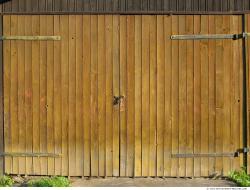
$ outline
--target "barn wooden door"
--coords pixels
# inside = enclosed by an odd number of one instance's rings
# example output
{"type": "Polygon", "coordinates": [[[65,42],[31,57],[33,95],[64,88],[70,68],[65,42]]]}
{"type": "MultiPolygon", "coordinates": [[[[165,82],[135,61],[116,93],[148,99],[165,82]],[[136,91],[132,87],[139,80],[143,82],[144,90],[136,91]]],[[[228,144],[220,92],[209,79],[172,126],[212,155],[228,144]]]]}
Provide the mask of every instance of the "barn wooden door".
{"type": "Polygon", "coordinates": [[[56,35],[61,37],[61,41],[25,41],[13,40],[4,42],[4,102],[5,160],[5,172],[12,174],[43,175],[86,176],[119,176],[119,105],[113,105],[114,96],[119,96],[119,17],[106,16],[16,16],[4,16],[4,36],[37,36],[46,35],[51,36],[56,35]]]}
{"type": "Polygon", "coordinates": [[[242,41],[229,39],[212,40],[171,40],[171,35],[176,34],[242,34],[242,16],[216,16],[212,15],[192,16],[188,15],[162,16],[144,15],[142,16],[120,16],[120,96],[125,97],[120,109],[120,176],[208,176],[217,174],[228,175],[229,171],[240,168],[242,164],[242,155],[235,157],[237,150],[243,148],[242,139],[242,41]]]}
{"type": "Polygon", "coordinates": [[[179,16],[151,15],[79,15],[30,16],[4,15],[4,35],[9,36],[45,36],[61,36],[61,41],[22,41],[16,40],[4,41],[4,135],[6,155],[5,160],[5,173],[35,175],[94,176],[199,176],[208,176],[216,173],[227,175],[230,170],[240,168],[243,157],[233,157],[232,153],[242,147],[242,106],[242,63],[242,43],[238,40],[171,41],[170,37],[174,34],[234,34],[241,33],[241,16],[217,16],[183,15],[179,16]],[[210,155],[216,153],[230,156],[206,157],[188,157],[188,155],[210,155]]]}

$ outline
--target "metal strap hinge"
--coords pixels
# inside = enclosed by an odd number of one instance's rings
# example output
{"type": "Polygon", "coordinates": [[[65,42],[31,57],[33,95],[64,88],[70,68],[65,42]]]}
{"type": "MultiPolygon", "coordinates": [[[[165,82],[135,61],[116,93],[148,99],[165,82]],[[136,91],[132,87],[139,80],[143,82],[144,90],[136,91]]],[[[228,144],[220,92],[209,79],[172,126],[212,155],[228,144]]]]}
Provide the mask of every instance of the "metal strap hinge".
{"type": "Polygon", "coordinates": [[[241,152],[241,154],[248,153],[250,152],[250,149],[247,147],[243,147],[245,148],[239,149],[236,151],[240,154],[241,152]]]}
{"type": "Polygon", "coordinates": [[[3,152],[5,153],[0,153],[0,157],[59,157],[63,156],[61,154],[49,153],[31,153],[23,152],[25,153],[18,152],[20,153],[16,152],[3,152]]]}
{"type": "Polygon", "coordinates": [[[231,152],[227,153],[194,153],[178,154],[173,154],[172,153],[171,158],[187,158],[204,157],[239,157],[240,155],[241,154],[248,153],[250,152],[250,148],[246,147],[245,148],[239,149],[235,152],[229,153],[231,152]]]}
{"type": "Polygon", "coordinates": [[[57,41],[61,40],[61,36],[0,36],[0,40],[19,40],[34,41],[57,41]]]}
{"type": "Polygon", "coordinates": [[[249,36],[250,36],[250,33],[242,32],[244,33],[238,34],[202,34],[186,35],[171,35],[171,40],[203,40],[212,39],[216,40],[223,39],[229,39],[236,40],[246,38],[249,36]]]}

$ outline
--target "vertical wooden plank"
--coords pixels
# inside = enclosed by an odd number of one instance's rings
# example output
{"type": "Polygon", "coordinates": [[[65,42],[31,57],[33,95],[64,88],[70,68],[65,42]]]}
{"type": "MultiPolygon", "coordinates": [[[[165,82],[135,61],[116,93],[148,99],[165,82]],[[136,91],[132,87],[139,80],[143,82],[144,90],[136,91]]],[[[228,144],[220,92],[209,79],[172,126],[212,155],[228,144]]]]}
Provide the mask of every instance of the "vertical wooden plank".
{"type": "Polygon", "coordinates": [[[98,176],[99,174],[98,169],[99,167],[98,162],[99,158],[98,151],[99,147],[98,136],[98,122],[96,118],[97,118],[98,114],[98,74],[97,76],[98,70],[98,56],[96,56],[96,53],[98,53],[98,18],[96,15],[92,15],[94,16],[91,16],[91,176],[98,176]]]}
{"type": "Polygon", "coordinates": [[[134,45],[135,39],[135,17],[133,16],[128,16],[127,19],[127,71],[126,75],[127,81],[127,112],[127,149],[126,176],[130,177],[134,176],[134,164],[135,138],[135,107],[135,96],[134,98],[135,90],[135,43],[134,45]]]}
{"type": "Polygon", "coordinates": [[[149,16],[143,16],[142,19],[142,71],[142,102],[146,102],[142,104],[142,176],[149,176],[149,125],[149,73],[150,75],[149,68],[149,46],[150,42],[149,35],[150,33],[149,16]]]}
{"type": "MultiPolygon", "coordinates": [[[[175,55],[179,55],[179,42],[177,41],[173,41],[172,44],[172,85],[172,95],[171,93],[172,99],[172,154],[176,154],[180,151],[178,151],[179,147],[179,134],[178,136],[179,130],[179,97],[179,65],[178,56],[175,55]]],[[[178,169],[179,171],[179,161],[177,158],[173,158],[175,159],[172,159],[171,168],[171,176],[178,176],[179,174],[178,169]]],[[[179,21],[178,16],[173,16],[172,19],[172,33],[174,34],[178,34],[179,30],[179,21]]]]}
{"type": "MultiPolygon", "coordinates": [[[[43,152],[47,152],[47,42],[45,41],[41,41],[40,44],[40,54],[39,52],[40,58],[39,56],[40,64],[40,151],[43,152]]],[[[40,16],[40,35],[47,35],[47,27],[45,27],[47,22],[46,16],[40,16]]],[[[48,158],[40,158],[41,168],[41,175],[47,175],[48,162],[48,158]]]]}
{"type": "MultiPolygon", "coordinates": [[[[18,56],[17,41],[11,41],[11,74],[10,95],[10,112],[11,112],[10,116],[11,120],[10,119],[11,125],[11,133],[12,151],[14,152],[18,152],[18,144],[19,140],[18,135],[18,108],[18,56]]],[[[11,35],[17,35],[18,33],[18,17],[16,16],[11,16],[11,35]]],[[[13,166],[12,173],[14,174],[18,174],[18,166],[19,168],[18,162],[18,158],[14,156],[13,161],[13,166]]]]}
{"type": "MultiPolygon", "coordinates": [[[[249,53],[246,54],[247,58],[247,62],[246,60],[248,66],[247,67],[247,105],[249,105],[249,89],[250,91],[249,86],[249,81],[248,83],[249,79],[249,57],[250,57],[249,53]]],[[[249,15],[246,15],[245,19],[246,27],[246,31],[249,31],[249,25],[250,21],[249,19],[249,15]]],[[[247,124],[248,122],[247,127],[248,125],[247,130],[248,130],[247,137],[247,146],[249,146],[249,141],[250,143],[249,139],[250,135],[249,126],[249,120],[247,119],[247,124]]],[[[248,39],[246,43],[247,49],[248,52],[249,45],[250,43],[248,39]]],[[[249,153],[247,157],[248,160],[247,161],[248,166],[250,162],[249,159],[249,153]]],[[[247,112],[247,117],[248,119],[250,114],[249,111],[249,109],[247,112]]],[[[250,171],[250,167],[248,167],[247,170],[248,174],[250,171]]],[[[230,21],[230,26],[232,27],[231,23],[230,21]]],[[[231,73],[233,73],[232,71],[231,73]]]]}
{"type": "MultiPolygon", "coordinates": [[[[47,145],[47,149],[49,153],[54,153],[54,104],[54,50],[53,45],[54,47],[54,42],[52,41],[47,41],[47,145]]],[[[49,16],[47,16],[47,35],[53,35],[53,26],[54,22],[53,17],[49,16]]],[[[55,175],[55,167],[54,158],[48,158],[48,175],[55,175]]]]}
{"type": "Polygon", "coordinates": [[[150,16],[149,20],[150,30],[150,34],[149,41],[150,39],[149,56],[149,62],[150,68],[149,66],[150,71],[149,80],[150,80],[149,89],[149,93],[150,97],[149,102],[150,106],[149,110],[150,114],[149,119],[149,129],[150,127],[149,134],[149,144],[150,142],[149,149],[150,153],[149,154],[149,175],[151,176],[155,176],[156,174],[156,135],[157,109],[157,93],[156,72],[157,67],[156,62],[156,17],[154,16],[150,16]]]}
{"type": "MultiPolygon", "coordinates": [[[[208,76],[209,84],[209,90],[208,94],[209,98],[209,135],[209,153],[211,153],[215,152],[215,119],[216,115],[215,114],[216,110],[215,103],[215,84],[216,86],[215,79],[215,65],[216,59],[215,55],[216,45],[215,40],[209,40],[209,48],[208,52],[209,60],[209,72],[208,76]]],[[[209,27],[208,25],[209,34],[215,34],[215,16],[211,15],[210,17],[209,15],[209,27]]],[[[209,175],[213,175],[214,173],[215,162],[215,158],[209,158],[209,175]]]]}
{"type": "MultiPolygon", "coordinates": [[[[25,147],[26,140],[25,127],[25,110],[24,108],[25,96],[25,52],[24,41],[19,41],[17,45],[18,45],[18,113],[19,133],[19,151],[22,152],[26,152],[25,147]]],[[[21,35],[25,35],[25,17],[23,16],[19,16],[18,19],[18,27],[19,31],[18,34],[21,35]]],[[[25,157],[21,157],[20,159],[19,157],[19,174],[25,174],[25,157]]]]}
{"type": "Polygon", "coordinates": [[[156,26],[156,16],[150,16],[149,23],[150,21],[150,50],[149,54],[150,53],[149,57],[150,61],[149,66],[150,64],[150,82],[149,91],[150,97],[149,102],[150,106],[149,110],[150,112],[150,116],[149,120],[150,124],[150,133],[149,137],[150,145],[149,152],[150,150],[149,157],[149,175],[152,176],[156,176],[156,164],[157,160],[156,155],[156,136],[157,116],[157,77],[156,72],[157,74],[157,66],[156,62],[157,54],[156,49],[157,51],[156,37],[157,39],[156,26]]]}
{"type": "MultiPolygon", "coordinates": [[[[61,129],[62,123],[62,117],[61,119],[62,111],[61,106],[62,96],[61,75],[61,41],[55,41],[54,44],[54,98],[55,96],[54,103],[54,128],[55,132],[54,134],[55,142],[54,147],[55,145],[55,153],[57,154],[61,154],[62,150],[62,127],[61,129]]],[[[56,35],[61,36],[60,27],[60,17],[58,16],[53,16],[54,18],[54,35],[56,35]]],[[[55,161],[55,175],[60,175],[61,173],[62,158],[56,158],[55,161]]]]}
{"type": "MultiPolygon", "coordinates": [[[[120,16],[113,16],[113,67],[113,96],[119,96],[120,94],[120,86],[119,88],[120,80],[120,73],[119,75],[120,69],[120,20],[120,16]]],[[[113,176],[119,176],[120,172],[120,165],[119,167],[120,159],[120,143],[119,145],[120,139],[120,106],[118,105],[113,107],[113,176]]]]}
{"type": "MultiPolygon", "coordinates": [[[[33,41],[32,44],[32,91],[33,99],[32,106],[33,114],[33,119],[32,123],[33,127],[33,152],[38,153],[36,152],[40,152],[39,131],[40,131],[39,126],[39,118],[40,112],[39,114],[40,107],[40,103],[39,99],[40,91],[39,93],[40,87],[39,78],[40,73],[39,58],[39,41],[33,41]]],[[[39,35],[40,31],[39,26],[40,19],[39,21],[39,16],[32,16],[32,35],[39,35]]],[[[39,159],[37,158],[33,158],[33,173],[36,174],[36,175],[40,173],[40,166],[39,159]]]]}
{"type": "MultiPolygon", "coordinates": [[[[201,138],[201,153],[207,153],[208,151],[208,135],[209,131],[208,130],[208,87],[209,83],[208,76],[208,60],[208,40],[204,40],[200,42],[201,68],[201,138]]],[[[208,16],[203,15],[205,16],[201,16],[201,33],[207,34],[208,32],[208,16]]],[[[201,165],[202,163],[201,170],[201,176],[208,176],[208,158],[201,158],[201,165]]]]}
{"type": "MultiPolygon", "coordinates": [[[[236,41],[238,42],[234,42],[233,46],[234,50],[233,62],[234,78],[234,84],[235,82],[234,89],[234,108],[235,110],[233,114],[234,121],[233,126],[232,133],[233,135],[234,149],[237,149],[237,147],[241,147],[242,143],[241,138],[242,138],[241,133],[242,122],[241,120],[242,98],[241,94],[242,94],[241,88],[242,84],[241,77],[241,65],[243,64],[238,64],[240,59],[242,62],[242,41],[236,41]]],[[[238,32],[242,32],[242,16],[235,16],[233,20],[234,20],[234,31],[238,32]]],[[[239,169],[242,165],[242,156],[238,157],[240,158],[233,159],[235,160],[233,164],[235,169],[239,169]]]]}
{"type": "MultiPolygon", "coordinates": [[[[201,149],[201,144],[200,146],[201,140],[201,136],[200,138],[201,130],[201,75],[200,50],[200,42],[195,40],[194,45],[194,94],[194,153],[200,153],[201,149]]],[[[199,177],[201,174],[201,159],[199,158],[194,158],[194,176],[199,177]]],[[[200,16],[194,16],[194,34],[200,33],[201,21],[200,16]]]]}
{"type": "Polygon", "coordinates": [[[98,60],[98,67],[97,65],[98,71],[97,75],[98,79],[97,83],[98,85],[98,90],[97,88],[98,94],[98,138],[99,143],[98,147],[99,153],[98,152],[99,158],[99,176],[105,176],[105,149],[106,143],[105,145],[106,127],[106,90],[105,92],[106,86],[106,69],[105,48],[105,19],[104,15],[100,15],[99,17],[98,15],[98,48],[97,52],[98,60]]]}
{"type": "MultiPolygon", "coordinates": [[[[10,41],[5,41],[3,44],[3,51],[4,55],[3,59],[4,65],[3,70],[4,68],[4,148],[6,152],[10,152],[12,151],[11,146],[11,131],[10,124],[11,126],[10,119],[10,95],[11,65],[11,50],[10,41]]],[[[4,16],[3,19],[3,34],[6,35],[10,35],[11,33],[10,25],[11,17],[9,16],[4,16]]],[[[11,173],[12,167],[12,159],[9,157],[5,157],[4,161],[5,167],[5,173],[11,173]]]]}
{"type": "Polygon", "coordinates": [[[76,144],[76,175],[79,176],[84,176],[83,173],[83,161],[84,163],[83,156],[83,150],[84,152],[83,143],[83,106],[84,108],[83,101],[83,87],[84,85],[83,78],[86,73],[84,72],[86,72],[83,68],[83,20],[81,15],[77,15],[76,18],[76,140],[75,138],[76,144]]]}
{"type": "MultiPolygon", "coordinates": [[[[231,73],[231,62],[232,58],[231,49],[231,41],[225,40],[223,42],[223,48],[224,52],[223,59],[223,64],[224,62],[223,68],[224,78],[223,76],[224,86],[223,90],[224,92],[224,105],[223,109],[224,115],[224,120],[225,120],[223,128],[223,152],[230,152],[235,151],[230,149],[230,143],[231,123],[230,107],[231,87],[230,83],[231,73]]],[[[230,171],[231,167],[230,162],[230,158],[223,157],[223,175],[227,175],[230,171]]],[[[224,25],[223,32],[227,34],[231,33],[230,28],[230,17],[228,16],[223,16],[223,27],[224,25]]]]}
{"type": "MultiPolygon", "coordinates": [[[[239,138],[240,143],[240,147],[243,147],[243,131],[242,133],[243,126],[242,128],[243,122],[243,115],[242,117],[243,105],[242,103],[243,99],[243,87],[242,83],[243,79],[243,64],[239,64],[239,81],[238,86],[239,90],[240,110],[239,121],[240,119],[240,125],[238,126],[239,134],[238,138],[239,138]]],[[[239,56],[238,63],[242,63],[243,62],[242,45],[242,41],[239,41],[238,46],[239,52],[239,56]]],[[[239,16],[238,29],[241,34],[242,31],[242,18],[243,17],[239,16]]],[[[240,166],[243,167],[243,154],[241,154],[240,157],[240,166]]]]}
{"type": "MultiPolygon", "coordinates": [[[[54,131],[54,82],[54,46],[53,48],[54,42],[48,40],[47,45],[47,126],[48,134],[47,132],[48,152],[50,153],[54,153],[55,149],[54,145],[54,131]]],[[[53,17],[49,16],[47,16],[47,35],[53,35],[53,30],[54,22],[53,17]]],[[[55,175],[55,162],[54,158],[48,158],[48,175],[55,175]]]]}
{"type": "Polygon", "coordinates": [[[106,134],[105,138],[106,144],[106,151],[105,156],[106,154],[105,161],[106,159],[105,166],[106,176],[113,176],[113,124],[113,16],[109,15],[108,15],[106,16],[105,17],[105,43],[106,55],[105,53],[106,59],[106,90],[105,88],[106,94],[106,134]]]}
{"type": "MultiPolygon", "coordinates": [[[[187,56],[186,54],[187,60],[187,143],[186,152],[191,154],[194,153],[193,150],[194,142],[193,144],[194,138],[194,127],[193,129],[194,123],[194,73],[194,42],[192,41],[187,41],[187,56]]],[[[186,161],[186,176],[188,177],[192,177],[194,173],[194,162],[193,158],[187,158],[186,161]]],[[[186,16],[186,33],[189,34],[193,34],[194,32],[194,17],[190,15],[191,16],[186,16]]]]}
{"type": "Polygon", "coordinates": [[[164,176],[164,136],[165,116],[165,45],[164,40],[166,33],[165,35],[164,20],[164,16],[157,16],[157,172],[156,176],[164,176]]]}
{"type": "MultiPolygon", "coordinates": [[[[179,152],[180,154],[184,154],[186,153],[187,135],[186,137],[187,131],[187,108],[186,110],[187,98],[186,94],[187,92],[187,83],[186,85],[187,77],[187,41],[180,40],[179,45],[179,152]]],[[[186,160],[187,159],[183,158],[179,160],[179,176],[183,178],[186,174],[186,160]]],[[[186,17],[184,16],[179,16],[179,33],[181,34],[185,33],[186,25],[186,17]]]]}
{"type": "Polygon", "coordinates": [[[126,176],[126,168],[127,148],[127,128],[126,130],[127,124],[127,120],[126,122],[127,114],[127,109],[124,109],[127,107],[127,90],[126,92],[127,86],[127,81],[126,77],[127,69],[127,17],[125,16],[121,16],[120,19],[120,95],[124,96],[125,98],[124,102],[126,105],[120,105],[120,156],[120,176],[126,176]]]}
{"type": "MultiPolygon", "coordinates": [[[[32,133],[33,135],[32,126],[32,115],[33,117],[32,110],[32,96],[33,98],[32,91],[32,42],[30,41],[26,41],[25,44],[25,108],[26,128],[26,134],[31,134],[26,136],[26,151],[28,152],[32,152],[32,146],[33,142],[32,133]]],[[[32,31],[30,27],[32,26],[32,20],[30,16],[25,16],[25,34],[28,35],[32,35],[32,31]]],[[[31,157],[27,157],[26,160],[26,174],[32,174],[33,161],[31,157]]]]}
{"type": "MultiPolygon", "coordinates": [[[[223,100],[224,92],[220,89],[223,89],[223,62],[223,41],[216,41],[216,93],[216,140],[215,145],[216,143],[216,152],[223,152],[223,129],[224,121],[223,106],[224,102],[223,100]]],[[[218,34],[223,33],[222,27],[223,21],[222,17],[221,16],[217,16],[215,17],[215,21],[216,33],[218,34]]],[[[215,168],[215,172],[222,174],[223,160],[222,158],[216,158],[215,168]]]]}
{"type": "Polygon", "coordinates": [[[76,171],[76,144],[75,140],[76,136],[76,106],[75,108],[76,102],[76,56],[76,17],[75,15],[73,16],[69,16],[69,67],[69,176],[71,176],[75,175],[76,171]]]}
{"type": "MultiPolygon", "coordinates": [[[[3,42],[0,42],[0,74],[1,72],[0,79],[0,114],[1,112],[0,121],[0,152],[4,152],[4,106],[3,108],[4,102],[4,72],[3,67],[4,69],[3,60],[3,42]]],[[[4,159],[2,156],[0,159],[0,175],[1,177],[4,173],[4,159]]],[[[0,35],[3,35],[3,16],[1,16],[0,19],[0,35]]]]}
{"type": "Polygon", "coordinates": [[[91,106],[90,101],[91,103],[91,86],[89,81],[91,80],[91,55],[90,57],[91,53],[90,54],[91,48],[91,23],[90,16],[86,15],[87,16],[83,16],[83,25],[82,23],[83,29],[83,71],[85,71],[83,77],[83,123],[84,129],[83,134],[84,132],[84,176],[90,176],[90,171],[91,159],[90,161],[91,155],[91,149],[90,151],[91,145],[91,122],[90,118],[91,118],[90,114],[91,106]]]}
{"type": "MultiPolygon", "coordinates": [[[[172,70],[172,40],[169,38],[164,37],[165,47],[165,57],[164,61],[165,67],[164,73],[165,87],[164,85],[165,93],[165,119],[164,136],[164,176],[171,176],[171,165],[172,159],[171,161],[172,145],[172,70]]],[[[164,16],[164,35],[171,36],[172,32],[172,16],[164,16]]]]}
{"type": "Polygon", "coordinates": [[[135,168],[134,175],[140,177],[142,174],[142,133],[141,129],[142,115],[141,117],[142,109],[142,16],[135,16],[135,168]]]}

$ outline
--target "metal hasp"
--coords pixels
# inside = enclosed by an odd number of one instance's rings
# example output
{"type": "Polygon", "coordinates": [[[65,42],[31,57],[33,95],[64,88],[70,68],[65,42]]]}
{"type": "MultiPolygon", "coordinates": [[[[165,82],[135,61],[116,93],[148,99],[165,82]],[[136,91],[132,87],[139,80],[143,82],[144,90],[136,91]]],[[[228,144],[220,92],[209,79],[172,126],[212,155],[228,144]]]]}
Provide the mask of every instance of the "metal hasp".
{"type": "Polygon", "coordinates": [[[61,36],[0,36],[0,40],[19,40],[34,41],[57,41],[61,40],[61,36]]]}
{"type": "Polygon", "coordinates": [[[61,154],[47,153],[13,153],[15,152],[11,153],[5,152],[7,153],[0,153],[0,157],[59,157],[63,156],[61,154]]]}
{"type": "Polygon", "coordinates": [[[171,40],[202,40],[213,39],[217,40],[224,39],[230,39],[234,40],[243,39],[247,37],[248,36],[250,36],[250,33],[246,33],[244,32],[241,34],[205,34],[189,35],[173,35],[171,36],[171,40]]]}

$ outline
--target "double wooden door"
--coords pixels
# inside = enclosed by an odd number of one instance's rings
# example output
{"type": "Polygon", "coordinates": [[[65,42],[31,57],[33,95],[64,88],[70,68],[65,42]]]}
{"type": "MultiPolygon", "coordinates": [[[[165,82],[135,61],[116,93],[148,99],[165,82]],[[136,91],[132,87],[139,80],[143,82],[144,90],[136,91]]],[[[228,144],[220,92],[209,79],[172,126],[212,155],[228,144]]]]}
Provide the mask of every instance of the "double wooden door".
{"type": "Polygon", "coordinates": [[[122,15],[56,15],[52,16],[10,15],[4,17],[4,35],[35,36],[61,36],[61,41],[4,41],[4,124],[5,152],[11,154],[5,157],[5,172],[12,174],[82,176],[208,176],[217,173],[227,174],[230,170],[240,168],[241,158],[225,157],[195,157],[173,158],[175,154],[224,153],[234,152],[241,147],[241,96],[242,88],[241,45],[241,41],[191,41],[171,41],[170,34],[219,33],[241,33],[241,16],[206,16],[122,15]],[[23,153],[24,156],[17,156],[13,153],[23,153]]]}

